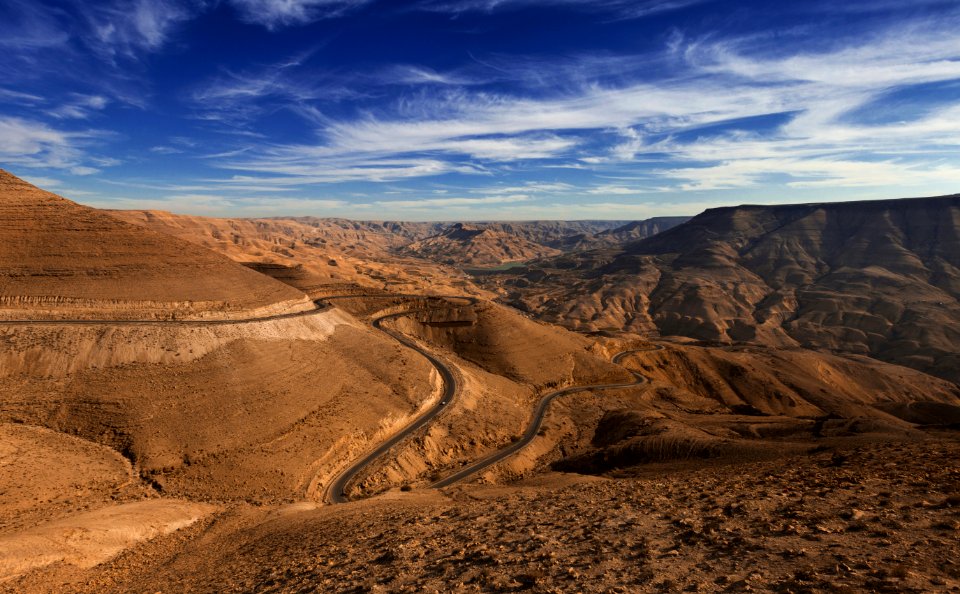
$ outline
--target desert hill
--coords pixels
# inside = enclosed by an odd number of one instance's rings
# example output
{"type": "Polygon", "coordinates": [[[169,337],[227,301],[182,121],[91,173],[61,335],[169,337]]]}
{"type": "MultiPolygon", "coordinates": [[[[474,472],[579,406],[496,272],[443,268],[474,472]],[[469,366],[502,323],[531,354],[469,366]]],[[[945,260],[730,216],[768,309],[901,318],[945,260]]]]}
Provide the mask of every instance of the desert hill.
{"type": "Polygon", "coordinates": [[[657,217],[640,221],[541,221],[457,223],[432,236],[414,242],[405,247],[402,251],[436,261],[468,268],[484,268],[592,249],[616,247],[663,232],[685,221],[690,217],[657,217]]]}
{"type": "Polygon", "coordinates": [[[620,246],[664,231],[686,221],[689,217],[659,217],[640,221],[546,221],[458,223],[448,227],[441,232],[406,246],[404,251],[429,259],[463,267],[493,267],[508,263],[529,261],[534,259],[590,249],[620,246]]]}
{"type": "Polygon", "coordinates": [[[621,248],[565,256],[533,266],[520,277],[501,276],[510,301],[554,321],[584,329],[612,327],[723,342],[748,341],[784,346],[795,345],[860,353],[924,370],[957,381],[960,375],[960,195],[936,198],[778,206],[749,206],[712,209],[675,228],[621,248]]]}
{"type": "Polygon", "coordinates": [[[520,221],[500,222],[494,221],[473,223],[479,227],[488,228],[522,238],[531,242],[558,249],[562,249],[570,243],[570,238],[588,236],[592,236],[630,224],[629,220],[574,220],[570,221],[556,220],[533,220],[529,221],[520,221]]]}
{"type": "Polygon", "coordinates": [[[639,236],[665,229],[665,223],[654,220],[626,224],[622,221],[528,221],[522,222],[440,223],[382,221],[356,221],[333,218],[307,217],[244,219],[227,219],[182,215],[161,211],[132,211],[112,210],[107,212],[118,219],[209,248],[268,275],[280,278],[309,293],[323,292],[323,287],[331,284],[346,283],[410,293],[427,291],[492,296],[473,285],[470,277],[461,270],[466,267],[490,267],[557,254],[587,245],[618,245],[637,236],[637,232],[613,233],[617,228],[642,230],[639,236]]]}
{"type": "Polygon", "coordinates": [[[422,257],[442,261],[448,264],[457,264],[474,267],[495,266],[510,262],[520,262],[547,256],[558,255],[560,251],[487,226],[482,227],[457,223],[438,234],[410,244],[406,249],[412,253],[422,257]]]}
{"type": "Polygon", "coordinates": [[[0,306],[7,317],[27,317],[40,315],[138,317],[176,314],[190,316],[237,316],[260,312],[280,312],[313,307],[302,292],[248,269],[220,255],[173,238],[118,221],[106,214],[43,191],[0,169],[0,306]]]}
{"type": "Polygon", "coordinates": [[[227,219],[175,214],[162,211],[116,211],[107,211],[118,219],[209,248],[258,271],[280,279],[310,294],[329,294],[328,286],[346,283],[372,288],[411,293],[428,291],[455,294],[488,295],[475,287],[464,273],[454,268],[397,253],[401,247],[438,231],[443,226],[430,223],[373,222],[311,217],[251,219],[227,219]]]}

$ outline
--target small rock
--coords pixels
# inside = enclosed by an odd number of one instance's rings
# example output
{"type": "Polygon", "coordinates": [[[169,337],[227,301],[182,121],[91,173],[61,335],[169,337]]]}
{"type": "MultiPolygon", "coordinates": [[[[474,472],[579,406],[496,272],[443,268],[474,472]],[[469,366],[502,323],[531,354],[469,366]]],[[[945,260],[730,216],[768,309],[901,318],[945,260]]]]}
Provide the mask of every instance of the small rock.
{"type": "Polygon", "coordinates": [[[960,507],[960,494],[952,494],[947,497],[941,505],[944,507],[960,507]]]}
{"type": "Polygon", "coordinates": [[[866,515],[863,511],[855,508],[850,511],[850,519],[854,521],[858,521],[864,519],[866,515]]]}

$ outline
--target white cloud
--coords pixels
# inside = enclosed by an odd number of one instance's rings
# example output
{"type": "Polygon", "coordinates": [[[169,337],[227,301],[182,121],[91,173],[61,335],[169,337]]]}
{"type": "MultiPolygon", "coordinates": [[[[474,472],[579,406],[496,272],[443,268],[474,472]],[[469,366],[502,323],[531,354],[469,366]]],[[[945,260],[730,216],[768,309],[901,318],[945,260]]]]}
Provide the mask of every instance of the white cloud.
{"type": "Polygon", "coordinates": [[[87,119],[93,112],[102,110],[108,105],[109,101],[107,98],[101,95],[87,95],[76,93],[71,93],[69,101],[49,111],[50,115],[58,119],[87,119]]]}
{"type": "Polygon", "coordinates": [[[22,179],[40,188],[48,189],[62,185],[62,181],[54,178],[33,176],[22,176],[22,179]]]}
{"type": "MultiPolygon", "coordinates": [[[[900,185],[952,179],[949,169],[896,160],[917,152],[955,154],[960,141],[960,106],[946,105],[920,118],[894,123],[860,123],[848,116],[896,87],[960,79],[960,23],[947,21],[910,23],[844,46],[804,54],[780,55],[765,48],[753,48],[750,56],[736,43],[689,43],[681,53],[689,60],[690,71],[662,82],[642,82],[615,88],[592,84],[564,96],[535,99],[477,93],[441,93],[420,98],[415,112],[331,122],[320,131],[327,143],[316,146],[283,147],[259,163],[234,163],[254,170],[271,163],[313,162],[318,168],[332,155],[352,155],[359,159],[436,152],[500,161],[567,156],[582,144],[570,132],[611,129],[624,140],[579,157],[581,162],[595,166],[616,166],[650,155],[681,166],[655,169],[651,174],[678,181],[677,190],[737,188],[754,185],[775,175],[786,175],[797,188],[826,181],[853,186],[883,181],[900,185]],[[693,137],[692,131],[748,118],[777,115],[786,121],[776,129],[757,132],[715,132],[693,137]],[[879,174],[880,170],[900,172],[900,177],[879,174]]],[[[632,188],[612,187],[594,190],[609,194],[636,192],[632,188]]]]}
{"type": "Polygon", "coordinates": [[[530,159],[546,159],[565,152],[577,143],[572,140],[552,136],[541,138],[478,138],[456,139],[440,142],[428,147],[419,146],[416,150],[437,150],[457,154],[464,154],[479,159],[498,161],[508,161],[530,159]]]}
{"type": "Polygon", "coordinates": [[[181,149],[165,145],[158,145],[156,146],[150,147],[150,151],[156,154],[167,155],[180,154],[185,152],[181,149]]]}
{"type": "Polygon", "coordinates": [[[260,183],[298,186],[302,185],[351,181],[391,181],[438,175],[446,173],[483,174],[483,170],[474,166],[457,164],[435,159],[364,159],[348,156],[342,158],[328,157],[319,160],[309,155],[300,155],[294,150],[285,148],[282,153],[276,153],[259,161],[246,161],[235,163],[225,163],[220,166],[230,169],[238,169],[277,174],[271,177],[238,175],[220,181],[227,184],[260,183]]]}
{"type": "Polygon", "coordinates": [[[34,0],[5,0],[0,6],[0,47],[16,51],[31,52],[48,48],[57,48],[67,43],[69,36],[53,13],[41,3],[34,0]]]}
{"type": "Polygon", "coordinates": [[[650,190],[644,190],[623,186],[603,185],[588,189],[586,193],[597,195],[634,195],[643,193],[650,190]]]}
{"type": "Polygon", "coordinates": [[[411,209],[428,209],[459,207],[480,207],[495,204],[509,204],[529,201],[531,196],[520,194],[515,195],[482,197],[465,197],[431,198],[412,200],[374,201],[376,207],[411,209]]]}
{"type": "Polygon", "coordinates": [[[610,13],[621,19],[641,18],[647,16],[681,9],[706,2],[711,0],[428,0],[420,3],[419,8],[423,10],[456,14],[467,12],[492,12],[500,10],[547,6],[572,8],[597,12],[610,13]]]}
{"type": "MultiPolygon", "coordinates": [[[[960,23],[948,20],[907,22],[868,38],[837,39],[831,48],[787,54],[767,38],[719,41],[689,41],[675,35],[665,44],[663,60],[681,60],[669,78],[614,85],[584,78],[588,72],[637,71],[650,57],[613,56],[607,57],[617,68],[604,68],[601,59],[576,58],[568,72],[575,84],[552,85],[561,91],[539,97],[471,91],[471,78],[408,65],[395,68],[392,80],[431,83],[412,96],[401,96],[390,109],[371,110],[358,117],[337,119],[320,111],[315,104],[328,89],[303,83],[305,77],[286,71],[301,64],[297,59],[254,74],[229,74],[193,95],[198,105],[215,105],[208,116],[236,121],[260,115],[265,98],[295,110],[317,126],[319,142],[243,149],[241,153],[217,159],[222,167],[255,173],[287,176],[289,184],[362,180],[385,181],[458,172],[480,173],[520,160],[550,160],[540,166],[614,168],[650,158],[676,162],[675,166],[658,170],[665,180],[680,180],[677,189],[695,187],[730,188],[756,183],[763,175],[726,165],[709,181],[680,177],[702,175],[694,170],[742,159],[777,157],[784,163],[842,155],[849,162],[877,160],[881,156],[903,154],[904,147],[925,150],[936,145],[955,147],[955,113],[943,110],[938,116],[892,125],[850,123],[849,114],[897,87],[960,79],[960,23]],[[752,135],[739,132],[695,132],[709,126],[723,126],[735,121],[779,114],[785,124],[752,135]]],[[[265,10],[297,15],[310,8],[296,2],[267,3],[265,10]]],[[[608,2],[607,7],[649,9],[654,3],[608,2]]],[[[564,74],[564,66],[539,64],[535,70],[564,74]]],[[[487,3],[473,7],[501,8],[501,2],[487,3]]]]}
{"type": "Polygon", "coordinates": [[[406,65],[397,65],[379,74],[378,79],[386,84],[403,84],[414,85],[423,84],[461,86],[476,84],[478,81],[456,73],[442,73],[424,66],[406,65]]]}
{"type": "Polygon", "coordinates": [[[280,109],[289,109],[307,120],[323,124],[328,120],[313,102],[321,100],[327,102],[356,98],[361,94],[352,87],[332,79],[328,74],[302,68],[311,54],[307,52],[279,62],[238,72],[227,71],[197,87],[190,93],[188,100],[196,110],[199,119],[224,123],[233,126],[244,126],[265,113],[272,113],[280,109]]]}
{"type": "Polygon", "coordinates": [[[550,193],[569,192],[575,189],[574,185],[560,182],[543,182],[531,181],[521,185],[507,186],[497,186],[472,189],[471,192],[493,195],[512,194],[525,193],[523,194],[536,193],[550,193]]]}
{"type": "Polygon", "coordinates": [[[366,4],[371,0],[229,0],[238,12],[240,18],[245,22],[262,25],[271,31],[286,26],[306,24],[317,20],[336,17],[366,4]]]}
{"type": "Polygon", "coordinates": [[[207,194],[188,193],[164,195],[160,198],[152,199],[125,197],[100,198],[84,201],[85,204],[101,208],[143,210],[164,210],[182,214],[189,214],[205,216],[241,216],[252,217],[294,215],[302,214],[307,215],[326,216],[350,206],[349,202],[343,200],[276,197],[270,196],[244,197],[235,197],[218,194],[207,194]]]}
{"type": "Polygon", "coordinates": [[[735,41],[706,44],[691,44],[684,55],[705,72],[735,75],[768,83],[777,82],[798,82],[817,83],[840,89],[880,89],[896,86],[960,78],[960,48],[955,30],[956,20],[947,18],[947,22],[935,23],[927,21],[907,22],[892,29],[885,30],[845,47],[783,56],[774,55],[744,55],[750,48],[740,48],[742,44],[735,41]]]}
{"type": "Polygon", "coordinates": [[[0,101],[12,103],[16,103],[30,105],[43,102],[43,97],[29,93],[25,93],[8,89],[0,88],[0,101]]]}
{"type": "Polygon", "coordinates": [[[163,48],[179,25],[195,17],[202,4],[175,0],[135,0],[131,2],[119,2],[105,6],[91,6],[86,9],[92,30],[86,41],[97,51],[110,59],[119,55],[132,58],[143,52],[153,52],[163,48]]]}
{"type": "Polygon", "coordinates": [[[70,170],[76,174],[82,175],[94,172],[83,163],[89,160],[82,147],[103,134],[95,131],[71,132],[55,129],[43,123],[14,117],[0,116],[0,136],[3,140],[0,144],[0,161],[11,164],[29,167],[43,167],[70,170]]]}

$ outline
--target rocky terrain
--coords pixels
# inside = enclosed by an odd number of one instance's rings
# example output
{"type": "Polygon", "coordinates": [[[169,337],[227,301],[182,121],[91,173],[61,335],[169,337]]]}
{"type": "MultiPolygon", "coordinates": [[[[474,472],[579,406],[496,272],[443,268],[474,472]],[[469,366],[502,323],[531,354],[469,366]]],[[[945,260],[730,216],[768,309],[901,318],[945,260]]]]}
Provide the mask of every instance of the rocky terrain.
{"type": "Polygon", "coordinates": [[[403,246],[440,230],[443,226],[429,223],[368,222],[303,217],[287,219],[222,219],[181,215],[158,211],[107,211],[113,217],[211,249],[258,271],[293,285],[310,294],[322,294],[327,286],[348,283],[365,287],[411,293],[422,292],[429,287],[432,291],[460,294],[489,295],[473,285],[469,277],[457,268],[398,253],[403,246]]]}
{"type": "Polygon", "coordinates": [[[680,220],[601,225],[588,222],[487,223],[480,227],[310,219],[210,219],[144,211],[103,213],[43,192],[4,173],[0,209],[0,249],[7,320],[0,319],[0,592],[770,591],[775,592],[960,590],[960,469],[960,386],[954,381],[957,244],[956,198],[915,202],[721,209],[666,230],[680,220]],[[436,262],[479,237],[477,258],[489,256],[492,237],[542,253],[511,274],[468,277],[463,249],[453,266],[436,262]],[[514,444],[525,447],[442,490],[430,485],[514,444]],[[342,505],[330,493],[353,466],[394,436],[400,440],[344,482],[342,505]],[[415,256],[409,249],[444,234],[462,244],[415,256]],[[518,308],[489,300],[498,291],[518,308]],[[543,321],[552,316],[581,332],[543,321]]]}
{"type": "Polygon", "coordinates": [[[488,288],[502,290],[506,301],[551,322],[583,330],[620,329],[662,336],[684,336],[702,340],[816,348],[864,354],[920,369],[953,380],[958,381],[960,333],[960,196],[938,198],[765,207],[751,206],[712,209],[679,226],[655,236],[617,248],[564,255],[490,278],[488,288]]]}
{"type": "Polygon", "coordinates": [[[490,227],[483,227],[459,223],[449,227],[440,233],[410,244],[405,250],[422,257],[442,261],[448,264],[457,264],[467,267],[490,267],[512,262],[522,262],[542,257],[558,255],[560,251],[490,227]]]}
{"type": "Polygon", "coordinates": [[[548,475],[507,487],[456,488],[443,493],[394,493],[341,508],[286,507],[271,511],[236,505],[181,533],[157,538],[108,562],[91,575],[63,566],[53,579],[37,573],[0,586],[8,591],[85,592],[412,592],[435,591],[486,592],[931,592],[960,590],[960,504],[957,442],[949,438],[915,443],[863,444],[839,450],[827,443],[787,459],[770,462],[651,469],[642,476],[583,480],[566,475],[548,475]]]}
{"type": "Polygon", "coordinates": [[[616,221],[539,221],[507,223],[454,224],[439,233],[406,246],[404,251],[426,258],[469,269],[495,268],[504,264],[525,262],[562,254],[606,247],[617,247],[662,232],[686,221],[690,217],[660,217],[645,220],[628,222],[616,221]]]}
{"type": "Polygon", "coordinates": [[[567,236],[555,244],[565,252],[575,252],[593,249],[614,248],[664,232],[687,221],[691,217],[658,217],[637,221],[632,221],[594,234],[586,233],[567,236]]]}
{"type": "Polygon", "coordinates": [[[308,217],[251,219],[221,219],[181,215],[158,211],[106,211],[116,218],[207,247],[269,274],[279,270],[300,267],[295,274],[308,286],[347,282],[399,291],[415,291],[430,287],[446,287],[473,294],[486,294],[475,287],[462,269],[493,267],[599,246],[615,246],[660,232],[684,221],[686,217],[667,217],[634,222],[614,221],[550,221],[455,223],[380,222],[308,217]]]}
{"type": "Polygon", "coordinates": [[[571,238],[577,238],[598,235],[631,223],[631,221],[615,220],[594,220],[571,221],[543,220],[531,221],[493,222],[479,223],[483,227],[518,237],[531,242],[558,249],[563,249],[571,244],[571,238]]]}

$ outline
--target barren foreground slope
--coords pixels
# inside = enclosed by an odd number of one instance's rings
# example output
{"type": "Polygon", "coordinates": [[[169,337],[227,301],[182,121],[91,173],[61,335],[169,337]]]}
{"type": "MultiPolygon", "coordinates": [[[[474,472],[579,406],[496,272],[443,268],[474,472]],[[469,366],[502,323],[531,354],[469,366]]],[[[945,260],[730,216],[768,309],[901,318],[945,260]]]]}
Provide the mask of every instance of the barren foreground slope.
{"type": "Polygon", "coordinates": [[[48,315],[67,317],[149,317],[153,315],[236,316],[281,312],[312,307],[302,292],[252,271],[210,251],[117,220],[100,211],[80,205],[39,189],[0,169],[0,313],[8,317],[48,315]]]}
{"type": "Polygon", "coordinates": [[[580,480],[555,475],[511,487],[490,487],[419,495],[398,493],[344,507],[311,509],[296,505],[272,511],[236,506],[180,534],[159,538],[108,563],[87,575],[62,567],[58,579],[78,578],[83,581],[55,586],[39,573],[5,585],[7,591],[104,592],[503,592],[522,591],[545,592],[934,592],[960,589],[960,497],[956,461],[960,448],[955,441],[870,445],[839,452],[828,446],[775,463],[727,465],[684,470],[665,468],[641,478],[580,480]]]}

